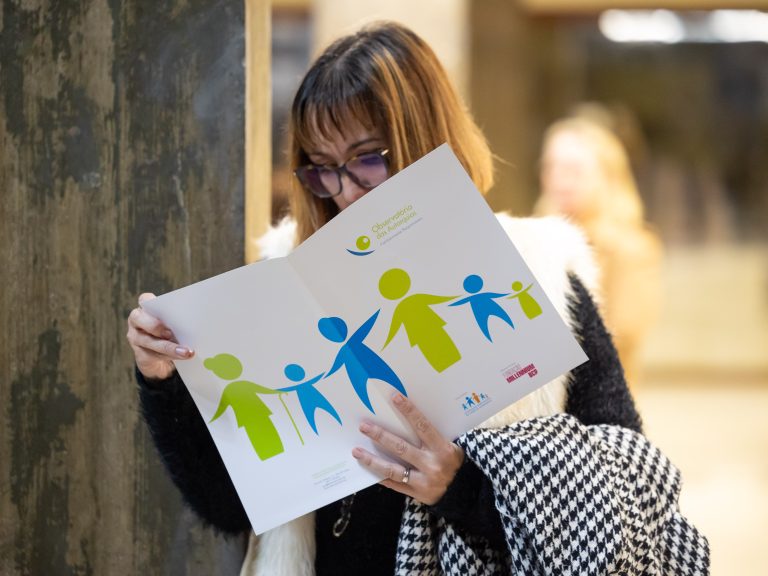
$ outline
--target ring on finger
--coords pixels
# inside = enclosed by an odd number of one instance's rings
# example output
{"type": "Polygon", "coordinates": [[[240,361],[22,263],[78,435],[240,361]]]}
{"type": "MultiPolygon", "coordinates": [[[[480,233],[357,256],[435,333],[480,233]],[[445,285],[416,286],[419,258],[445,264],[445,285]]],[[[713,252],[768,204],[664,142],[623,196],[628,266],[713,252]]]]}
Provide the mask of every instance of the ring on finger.
{"type": "Polygon", "coordinates": [[[401,481],[404,484],[408,484],[410,479],[411,468],[409,467],[405,467],[403,473],[401,481]]]}

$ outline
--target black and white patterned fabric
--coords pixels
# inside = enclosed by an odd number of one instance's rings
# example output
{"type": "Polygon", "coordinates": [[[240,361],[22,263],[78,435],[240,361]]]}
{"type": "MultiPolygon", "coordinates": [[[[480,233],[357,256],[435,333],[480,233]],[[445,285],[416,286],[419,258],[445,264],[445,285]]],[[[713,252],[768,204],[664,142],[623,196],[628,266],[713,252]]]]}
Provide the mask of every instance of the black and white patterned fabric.
{"type": "Polygon", "coordinates": [[[707,540],[679,513],[677,502],[681,478],[676,468],[640,434],[621,427],[607,425],[585,426],[572,416],[563,415],[527,420],[500,429],[475,429],[459,438],[458,443],[491,481],[507,539],[507,550],[492,550],[484,540],[466,535],[431,514],[426,506],[409,499],[403,516],[398,545],[396,575],[427,575],[486,576],[505,574],[576,576],[617,574],[628,575],[700,575],[709,573],[709,552],[707,540]]]}

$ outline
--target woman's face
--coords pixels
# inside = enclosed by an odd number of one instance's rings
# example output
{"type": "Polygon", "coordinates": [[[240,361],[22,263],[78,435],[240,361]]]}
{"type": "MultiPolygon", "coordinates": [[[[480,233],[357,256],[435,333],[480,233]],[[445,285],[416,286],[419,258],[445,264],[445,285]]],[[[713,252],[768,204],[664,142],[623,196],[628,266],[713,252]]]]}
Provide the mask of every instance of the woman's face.
{"type": "MultiPolygon", "coordinates": [[[[320,137],[310,149],[306,150],[310,162],[317,165],[325,165],[340,166],[344,164],[351,158],[363,154],[377,151],[389,147],[380,131],[365,128],[362,124],[355,122],[346,127],[343,134],[336,132],[327,140],[320,137]]],[[[339,210],[343,210],[367,193],[369,189],[360,186],[350,179],[347,174],[341,173],[342,191],[337,195],[332,197],[339,210]]]]}
{"type": "Polygon", "coordinates": [[[541,193],[548,198],[552,205],[559,213],[579,218],[586,218],[593,210],[598,200],[599,192],[604,185],[604,176],[600,164],[589,143],[577,133],[566,131],[556,133],[547,140],[542,156],[540,177],[541,185],[541,193]]]}

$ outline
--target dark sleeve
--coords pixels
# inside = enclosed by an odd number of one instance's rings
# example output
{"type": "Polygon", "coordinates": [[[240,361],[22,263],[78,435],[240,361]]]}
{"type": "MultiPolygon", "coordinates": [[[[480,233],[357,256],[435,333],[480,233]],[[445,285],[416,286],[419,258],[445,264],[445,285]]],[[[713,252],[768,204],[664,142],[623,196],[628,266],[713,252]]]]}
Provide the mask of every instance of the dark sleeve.
{"type": "Polygon", "coordinates": [[[642,432],[642,423],[624,377],[623,369],[616,350],[594,302],[585,287],[575,275],[568,275],[573,295],[569,299],[569,311],[576,322],[576,336],[589,360],[572,371],[569,383],[566,412],[574,416],[586,425],[601,424],[615,424],[638,432],[642,432]]]}
{"type": "Polygon", "coordinates": [[[471,535],[482,536],[487,540],[491,547],[497,550],[506,550],[506,538],[499,513],[496,508],[494,491],[491,483],[475,463],[466,457],[464,462],[448,489],[441,499],[430,508],[431,512],[435,515],[443,518],[454,527],[471,535]]]}
{"type": "Polygon", "coordinates": [[[140,372],[136,370],[141,409],[160,457],[187,505],[205,522],[223,533],[236,534],[250,529],[250,523],[223,462],[203,419],[196,407],[190,394],[177,372],[166,380],[156,382],[146,380],[140,372]]]}

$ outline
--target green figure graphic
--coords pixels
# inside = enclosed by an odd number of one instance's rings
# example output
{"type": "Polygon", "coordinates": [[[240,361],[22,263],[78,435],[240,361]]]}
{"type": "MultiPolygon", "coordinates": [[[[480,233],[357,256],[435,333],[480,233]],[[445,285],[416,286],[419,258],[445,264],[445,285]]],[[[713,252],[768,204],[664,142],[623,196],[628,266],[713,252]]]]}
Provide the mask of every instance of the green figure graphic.
{"type": "MultiPolygon", "coordinates": [[[[262,461],[282,453],[284,449],[282,441],[277,430],[271,420],[272,412],[260,398],[258,394],[280,394],[274,390],[249,381],[237,380],[227,385],[223,391],[218,409],[210,422],[215,421],[231,406],[235,414],[238,427],[244,428],[257,455],[262,461]]],[[[204,362],[204,366],[220,378],[227,380],[234,380],[242,375],[242,366],[240,362],[235,356],[228,354],[219,354],[215,357],[207,358],[204,362]]],[[[287,413],[287,408],[280,398],[287,413]]],[[[289,417],[293,423],[293,419],[288,412],[289,417]]]]}
{"type": "Polygon", "coordinates": [[[404,298],[410,288],[411,283],[409,275],[402,269],[393,268],[385,272],[380,278],[379,287],[381,295],[390,300],[402,299],[394,311],[388,336],[382,349],[386,347],[398,332],[401,326],[405,328],[411,347],[417,346],[432,367],[438,372],[443,371],[461,359],[461,354],[443,326],[447,323],[431,309],[432,305],[454,300],[457,296],[441,296],[426,294],[415,294],[404,298]]]}
{"type": "Polygon", "coordinates": [[[528,293],[534,284],[532,284],[523,290],[522,282],[516,281],[511,286],[513,291],[517,292],[517,294],[512,295],[507,298],[508,299],[518,298],[519,303],[527,318],[531,319],[536,317],[542,313],[542,309],[538,302],[528,293]]]}

